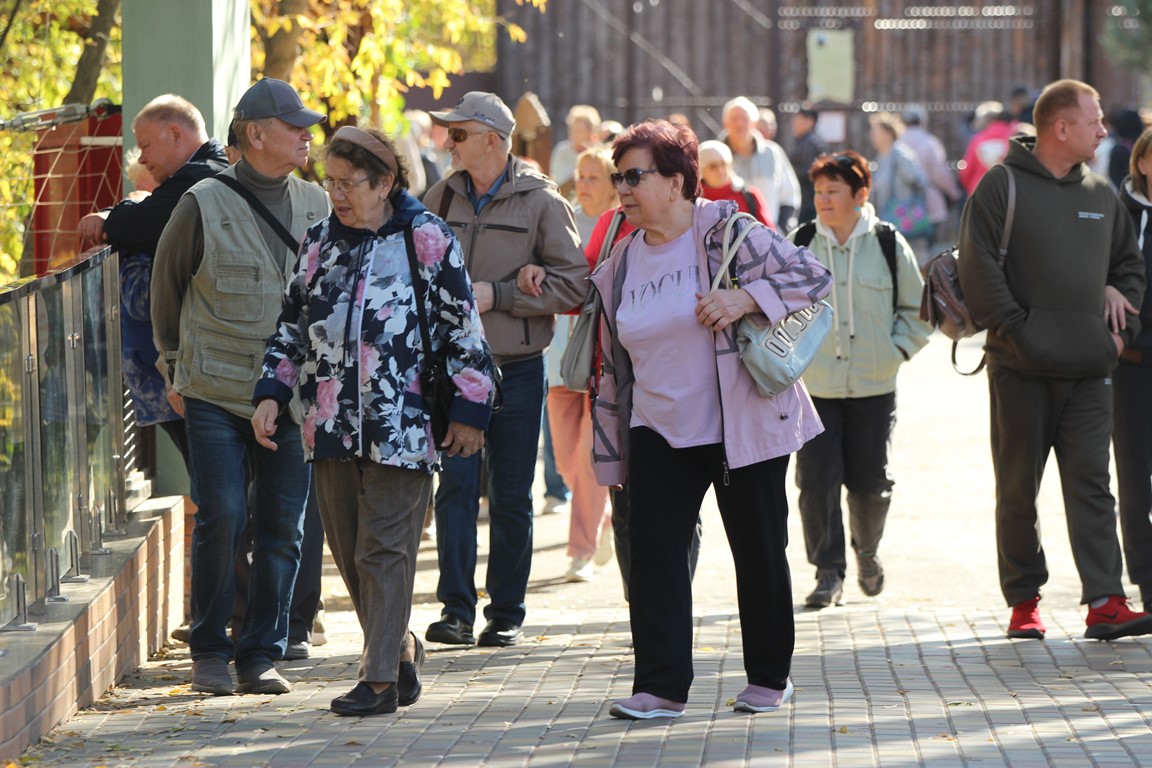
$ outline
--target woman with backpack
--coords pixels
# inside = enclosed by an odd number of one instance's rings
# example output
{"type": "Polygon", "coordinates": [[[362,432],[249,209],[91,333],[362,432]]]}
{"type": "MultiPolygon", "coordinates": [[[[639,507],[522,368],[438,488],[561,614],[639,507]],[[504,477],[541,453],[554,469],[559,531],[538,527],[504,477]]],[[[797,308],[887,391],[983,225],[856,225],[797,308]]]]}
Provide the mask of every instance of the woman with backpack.
{"type": "Polygon", "coordinates": [[[795,469],[808,561],[816,567],[817,586],[806,600],[806,607],[818,609],[841,603],[847,564],[841,499],[842,489],[847,489],[850,543],[856,555],[858,584],[866,596],[877,596],[884,588],[884,571],[877,554],[894,486],[888,467],[888,454],[896,418],[896,377],[899,367],[927,343],[932,327],[918,318],[923,283],[912,248],[892,225],[879,220],[869,200],[873,180],[866,160],[854,151],[818,157],[809,171],[815,190],[816,222],[799,228],[788,236],[794,243],[806,245],[834,277],[829,301],[838,319],[803,378],[826,430],[800,448],[795,469]]]}

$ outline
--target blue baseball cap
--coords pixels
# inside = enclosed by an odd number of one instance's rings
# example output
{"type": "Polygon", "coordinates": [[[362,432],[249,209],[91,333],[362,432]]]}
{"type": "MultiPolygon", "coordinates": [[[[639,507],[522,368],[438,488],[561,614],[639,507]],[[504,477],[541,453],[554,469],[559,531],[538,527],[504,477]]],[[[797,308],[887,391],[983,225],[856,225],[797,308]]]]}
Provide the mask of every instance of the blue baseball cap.
{"type": "Polygon", "coordinates": [[[286,82],[271,78],[264,78],[252,85],[242,96],[234,109],[234,119],[239,120],[250,120],[273,117],[281,120],[295,127],[309,127],[325,120],[325,115],[305,107],[296,91],[286,82]]]}

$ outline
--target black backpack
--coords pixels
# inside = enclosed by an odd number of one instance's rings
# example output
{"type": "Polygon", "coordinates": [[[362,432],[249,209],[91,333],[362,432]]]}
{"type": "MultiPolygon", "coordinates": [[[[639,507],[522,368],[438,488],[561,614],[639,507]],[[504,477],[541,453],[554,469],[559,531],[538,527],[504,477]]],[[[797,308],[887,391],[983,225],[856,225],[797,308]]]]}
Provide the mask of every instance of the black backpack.
{"type": "MultiPolygon", "coordinates": [[[[892,279],[893,290],[892,295],[893,313],[896,313],[898,306],[898,290],[896,256],[896,244],[895,229],[891,224],[881,221],[876,224],[876,233],[887,265],[892,279]]],[[[810,244],[816,234],[816,221],[809,221],[799,226],[792,235],[792,241],[796,246],[806,247],[810,244]]]]}

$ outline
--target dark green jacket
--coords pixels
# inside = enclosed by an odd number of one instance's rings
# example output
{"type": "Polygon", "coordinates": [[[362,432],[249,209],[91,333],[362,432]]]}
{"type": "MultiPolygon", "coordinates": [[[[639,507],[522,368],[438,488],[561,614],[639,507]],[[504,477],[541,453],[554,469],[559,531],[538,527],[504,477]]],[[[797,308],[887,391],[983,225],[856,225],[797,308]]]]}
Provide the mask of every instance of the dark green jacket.
{"type": "MultiPolygon", "coordinates": [[[[1033,155],[1034,139],[1013,139],[1005,162],[1013,171],[1017,190],[1015,218],[1003,271],[996,261],[1007,205],[1007,176],[1004,168],[992,168],[983,178],[964,208],[959,243],[959,269],[962,291],[975,320],[988,330],[985,348],[990,368],[1002,367],[1022,374],[1060,378],[1107,376],[1116,365],[1117,353],[1104,317],[1104,287],[1114,286],[1135,306],[1140,307],[1145,290],[1144,264],[1130,219],[1107,180],[1079,165],[1064,177],[1057,180],[1033,155]]],[[[1121,336],[1128,345],[1139,331],[1139,316],[1130,313],[1121,336]]]]}

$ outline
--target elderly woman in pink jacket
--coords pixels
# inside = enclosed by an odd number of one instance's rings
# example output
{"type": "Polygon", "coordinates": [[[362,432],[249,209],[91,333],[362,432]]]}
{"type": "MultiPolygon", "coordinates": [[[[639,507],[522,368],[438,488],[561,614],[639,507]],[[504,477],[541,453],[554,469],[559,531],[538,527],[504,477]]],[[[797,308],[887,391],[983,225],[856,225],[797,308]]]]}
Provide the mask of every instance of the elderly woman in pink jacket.
{"type": "Polygon", "coordinates": [[[794,645],[794,624],[788,563],[785,477],[789,456],[823,429],[803,385],[797,383],[773,397],[761,397],[736,352],[734,333],[738,319],[752,312],[774,322],[823,298],[831,288],[829,274],[812,255],[758,224],[737,223],[754,227],[734,261],[738,288],[708,290],[721,258],[723,224],[737,210],[734,203],[701,201],[696,137],[691,130],[660,120],[632,126],[613,143],[614,181],[628,220],[638,231],[622,239],[591,279],[602,301],[603,372],[593,409],[595,470],[602,485],[629,483],[631,507],[630,616],[636,659],[632,697],[612,703],[611,715],[632,720],[682,716],[693,677],[691,589],[687,552],[700,506],[709,487],[714,489],[735,563],[747,685],[736,697],[736,711],[773,712],[791,697],[790,668],[794,645]]]}

